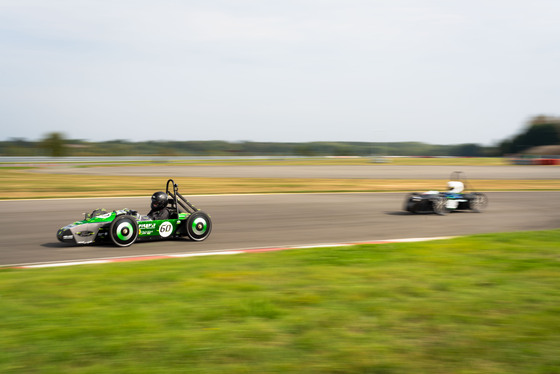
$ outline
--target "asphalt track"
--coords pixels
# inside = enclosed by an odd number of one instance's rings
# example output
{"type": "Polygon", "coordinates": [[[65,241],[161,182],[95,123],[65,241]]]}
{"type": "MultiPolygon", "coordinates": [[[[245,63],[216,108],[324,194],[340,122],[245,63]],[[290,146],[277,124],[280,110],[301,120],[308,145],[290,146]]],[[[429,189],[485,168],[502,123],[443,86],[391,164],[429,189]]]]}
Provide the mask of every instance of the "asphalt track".
{"type": "Polygon", "coordinates": [[[560,228],[560,191],[548,192],[488,192],[490,204],[485,213],[455,212],[447,216],[406,214],[401,209],[405,194],[397,193],[305,194],[196,196],[191,198],[193,203],[211,215],[214,226],[211,236],[205,242],[192,242],[186,239],[167,241],[136,243],[129,247],[121,248],[109,245],[75,246],[59,243],[55,237],[57,229],[82,217],[82,213],[101,207],[109,209],[131,208],[146,213],[150,198],[118,198],[10,201],[0,201],[0,266],[119,257],[241,249],[356,242],[389,239],[464,235],[468,234],[560,228]]]}

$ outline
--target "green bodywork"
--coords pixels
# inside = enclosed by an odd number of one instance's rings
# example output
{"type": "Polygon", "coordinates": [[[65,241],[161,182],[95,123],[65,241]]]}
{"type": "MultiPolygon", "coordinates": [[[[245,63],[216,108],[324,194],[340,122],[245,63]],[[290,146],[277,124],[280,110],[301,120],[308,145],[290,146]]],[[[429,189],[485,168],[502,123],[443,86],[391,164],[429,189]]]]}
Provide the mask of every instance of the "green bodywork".
{"type": "MultiPolygon", "coordinates": [[[[125,214],[130,215],[136,219],[138,226],[138,240],[175,237],[180,226],[188,217],[190,213],[179,213],[178,218],[174,218],[163,220],[151,220],[146,216],[142,216],[132,211],[126,209],[108,212],[102,209],[99,209],[91,213],[86,214],[83,220],[77,221],[60,229],[57,234],[60,241],[74,241],[80,244],[85,244],[100,240],[107,239],[110,226],[117,216],[125,214]]],[[[117,235],[123,235],[118,232],[117,235]]],[[[124,238],[119,239],[124,240],[124,238]]]]}
{"type": "Polygon", "coordinates": [[[180,224],[189,216],[185,213],[179,213],[179,218],[177,219],[158,220],[148,221],[138,221],[139,231],[138,237],[167,237],[175,233],[180,224]]]}

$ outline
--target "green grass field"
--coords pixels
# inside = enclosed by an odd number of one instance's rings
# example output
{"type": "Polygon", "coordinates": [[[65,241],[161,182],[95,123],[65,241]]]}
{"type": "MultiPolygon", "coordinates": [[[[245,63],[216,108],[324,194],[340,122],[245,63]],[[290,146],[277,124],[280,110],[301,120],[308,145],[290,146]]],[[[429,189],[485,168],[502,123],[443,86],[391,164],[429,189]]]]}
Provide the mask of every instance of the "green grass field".
{"type": "Polygon", "coordinates": [[[39,269],[0,269],[0,373],[7,373],[437,373],[522,373],[549,374],[560,372],[560,230],[533,232],[479,235],[442,241],[294,250],[281,252],[39,269]]]}

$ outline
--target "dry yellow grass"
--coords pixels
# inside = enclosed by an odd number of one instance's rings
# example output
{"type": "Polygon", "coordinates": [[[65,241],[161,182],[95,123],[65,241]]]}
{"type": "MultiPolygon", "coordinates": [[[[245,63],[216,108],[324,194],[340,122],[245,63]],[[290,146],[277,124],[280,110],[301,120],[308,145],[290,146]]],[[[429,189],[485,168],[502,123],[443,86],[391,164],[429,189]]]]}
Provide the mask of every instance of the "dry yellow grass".
{"type": "MultiPolygon", "coordinates": [[[[201,194],[283,193],[340,192],[405,192],[444,189],[446,180],[363,179],[330,179],[238,178],[197,178],[183,177],[175,179],[184,194],[192,195],[201,194]]],[[[155,190],[164,188],[161,177],[109,176],[38,174],[22,170],[4,170],[0,176],[0,199],[51,198],[72,197],[149,196],[155,190]]],[[[472,184],[480,191],[521,190],[560,190],[560,180],[475,180],[472,184]]]]}

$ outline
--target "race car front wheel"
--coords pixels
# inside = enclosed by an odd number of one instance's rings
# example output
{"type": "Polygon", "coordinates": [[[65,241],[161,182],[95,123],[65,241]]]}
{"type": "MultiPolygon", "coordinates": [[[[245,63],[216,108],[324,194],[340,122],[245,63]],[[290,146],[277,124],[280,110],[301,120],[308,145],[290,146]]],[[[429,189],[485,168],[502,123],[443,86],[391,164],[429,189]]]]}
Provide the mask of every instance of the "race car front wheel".
{"type": "Polygon", "coordinates": [[[419,196],[419,194],[417,193],[411,193],[406,197],[404,205],[404,210],[414,214],[418,213],[417,212],[417,208],[419,203],[418,201],[414,201],[414,198],[419,196]]]}
{"type": "Polygon", "coordinates": [[[473,196],[470,202],[470,207],[473,212],[479,213],[483,211],[487,206],[488,204],[488,200],[485,194],[477,192],[473,193],[473,196]]]}
{"type": "Polygon", "coordinates": [[[210,235],[212,228],[212,223],[210,217],[205,213],[201,211],[197,211],[188,217],[186,223],[186,228],[187,236],[192,240],[197,241],[201,241],[206,239],[210,235]]]}
{"type": "Polygon", "coordinates": [[[113,243],[118,246],[125,247],[130,245],[135,242],[138,236],[138,225],[135,219],[129,216],[119,216],[111,223],[110,230],[110,237],[113,243]]]}

